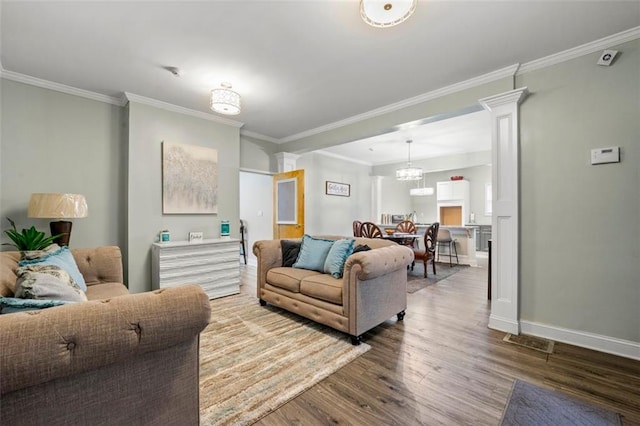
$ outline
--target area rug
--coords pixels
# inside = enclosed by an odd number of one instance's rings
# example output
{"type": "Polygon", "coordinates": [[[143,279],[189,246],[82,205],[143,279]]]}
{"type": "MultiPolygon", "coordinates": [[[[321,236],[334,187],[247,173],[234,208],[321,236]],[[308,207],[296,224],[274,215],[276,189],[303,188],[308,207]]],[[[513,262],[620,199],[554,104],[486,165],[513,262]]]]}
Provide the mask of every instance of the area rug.
{"type": "Polygon", "coordinates": [[[449,277],[460,271],[469,267],[469,265],[457,265],[455,264],[451,266],[447,263],[436,262],[436,274],[434,275],[431,263],[427,263],[428,273],[428,277],[424,278],[423,262],[417,262],[414,267],[413,271],[409,270],[407,278],[407,292],[412,293],[434,284],[441,280],[449,277]]]}
{"type": "Polygon", "coordinates": [[[578,426],[621,425],[620,415],[613,412],[561,393],[557,391],[545,389],[520,380],[515,380],[510,396],[501,421],[501,426],[542,426],[546,425],[563,426],[574,425],[578,426]]]}
{"type": "Polygon", "coordinates": [[[202,333],[200,339],[200,425],[244,425],[253,423],[295,397],[370,349],[368,344],[353,346],[347,335],[271,306],[261,307],[256,298],[246,295],[234,295],[211,301],[212,313],[211,323],[202,333]]]}

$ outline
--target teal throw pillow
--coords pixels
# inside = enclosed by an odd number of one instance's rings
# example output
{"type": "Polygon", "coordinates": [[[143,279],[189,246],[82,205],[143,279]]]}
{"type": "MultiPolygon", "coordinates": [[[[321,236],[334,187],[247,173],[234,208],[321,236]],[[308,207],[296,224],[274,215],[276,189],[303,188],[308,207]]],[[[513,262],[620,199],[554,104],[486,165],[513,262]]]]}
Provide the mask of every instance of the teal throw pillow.
{"type": "Polygon", "coordinates": [[[29,311],[42,309],[66,304],[71,302],[66,301],[54,300],[30,299],[0,297],[0,314],[4,314],[29,311]]]}
{"type": "Polygon", "coordinates": [[[84,279],[77,266],[72,254],[66,246],[61,247],[56,244],[52,244],[44,250],[35,252],[23,252],[24,259],[19,261],[19,266],[44,265],[53,265],[65,270],[84,293],[88,290],[84,279]]]}
{"type": "Polygon", "coordinates": [[[335,241],[328,254],[324,266],[324,272],[330,274],[337,279],[342,278],[345,261],[352,253],[354,249],[355,241],[354,239],[343,239],[335,241]]]}
{"type": "Polygon", "coordinates": [[[324,272],[324,265],[328,254],[335,240],[330,240],[315,238],[305,234],[303,237],[299,255],[296,261],[293,265],[294,268],[313,270],[320,272],[324,272]]]}

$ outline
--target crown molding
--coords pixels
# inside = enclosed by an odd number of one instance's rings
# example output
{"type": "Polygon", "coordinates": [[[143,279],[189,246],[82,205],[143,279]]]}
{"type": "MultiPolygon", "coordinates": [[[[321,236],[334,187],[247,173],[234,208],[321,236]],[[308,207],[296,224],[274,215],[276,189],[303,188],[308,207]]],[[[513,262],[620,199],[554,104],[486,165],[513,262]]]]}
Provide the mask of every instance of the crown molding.
{"type": "Polygon", "coordinates": [[[123,98],[125,106],[127,102],[134,102],[173,112],[223,124],[238,128],[242,127],[244,123],[234,120],[224,118],[200,111],[198,111],[150,98],[138,95],[125,91],[122,97],[123,98]]]}
{"type": "Polygon", "coordinates": [[[355,159],[351,157],[348,157],[336,154],[322,150],[315,150],[317,151],[312,151],[312,153],[321,155],[349,162],[371,167],[373,166],[373,164],[365,161],[355,159]]]}
{"type": "Polygon", "coordinates": [[[554,65],[589,54],[640,38],[640,26],[622,32],[569,49],[538,59],[522,64],[516,75],[518,75],[548,67],[554,65]]]}
{"type": "Polygon", "coordinates": [[[460,82],[395,103],[332,123],[312,129],[280,139],[281,143],[289,142],[359,122],[368,119],[373,118],[408,107],[412,106],[471,88],[507,77],[513,77],[519,68],[519,64],[515,64],[486,74],[460,82]]]}
{"type": "Polygon", "coordinates": [[[39,87],[63,93],[85,98],[114,105],[119,106],[123,106],[122,99],[118,97],[114,97],[97,93],[50,81],[11,71],[6,70],[4,68],[0,69],[1,77],[5,79],[39,87]]]}
{"type": "Polygon", "coordinates": [[[246,136],[252,138],[277,144],[281,143],[281,140],[254,132],[247,130],[241,130],[240,133],[241,136],[246,136]]]}

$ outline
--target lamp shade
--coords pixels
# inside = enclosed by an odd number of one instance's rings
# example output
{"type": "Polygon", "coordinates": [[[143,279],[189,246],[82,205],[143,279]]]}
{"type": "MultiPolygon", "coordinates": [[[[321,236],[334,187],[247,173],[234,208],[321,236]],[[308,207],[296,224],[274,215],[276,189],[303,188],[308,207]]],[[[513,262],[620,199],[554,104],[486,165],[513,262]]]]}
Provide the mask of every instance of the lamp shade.
{"type": "Polygon", "coordinates": [[[48,193],[35,193],[31,195],[28,208],[28,217],[35,218],[65,219],[66,218],[83,218],[88,216],[88,208],[85,197],[80,194],[48,193]]]}
{"type": "Polygon", "coordinates": [[[368,24],[375,27],[390,27],[401,23],[410,17],[415,10],[417,4],[417,0],[361,0],[360,5],[360,11],[362,19],[368,24]]]}
{"type": "Polygon", "coordinates": [[[228,115],[235,115],[239,114],[241,110],[240,99],[240,95],[231,89],[231,84],[227,83],[223,83],[221,88],[215,89],[211,91],[210,108],[215,112],[228,115]]]}

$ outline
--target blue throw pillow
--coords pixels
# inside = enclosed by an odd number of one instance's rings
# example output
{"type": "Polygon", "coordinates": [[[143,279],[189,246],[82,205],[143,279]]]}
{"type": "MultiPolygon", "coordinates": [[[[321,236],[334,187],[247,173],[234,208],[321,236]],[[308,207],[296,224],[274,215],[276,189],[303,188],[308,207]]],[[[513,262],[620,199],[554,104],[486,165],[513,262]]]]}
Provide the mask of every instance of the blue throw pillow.
{"type": "Polygon", "coordinates": [[[330,240],[315,238],[305,234],[303,237],[299,255],[296,261],[293,265],[294,268],[313,270],[320,272],[324,272],[324,266],[326,258],[335,240],[330,240]]]}
{"type": "Polygon", "coordinates": [[[42,309],[67,304],[72,302],[56,300],[27,299],[0,297],[0,314],[4,314],[29,311],[42,309]]]}
{"type": "Polygon", "coordinates": [[[84,293],[88,290],[84,279],[77,266],[72,254],[66,246],[60,247],[55,243],[44,250],[37,252],[25,252],[26,259],[20,260],[18,266],[44,265],[52,265],[57,266],[67,272],[84,293]]]}
{"type": "Polygon", "coordinates": [[[328,254],[324,266],[324,272],[330,274],[337,279],[342,278],[345,261],[352,253],[354,249],[355,239],[342,239],[335,241],[328,254]]]}

